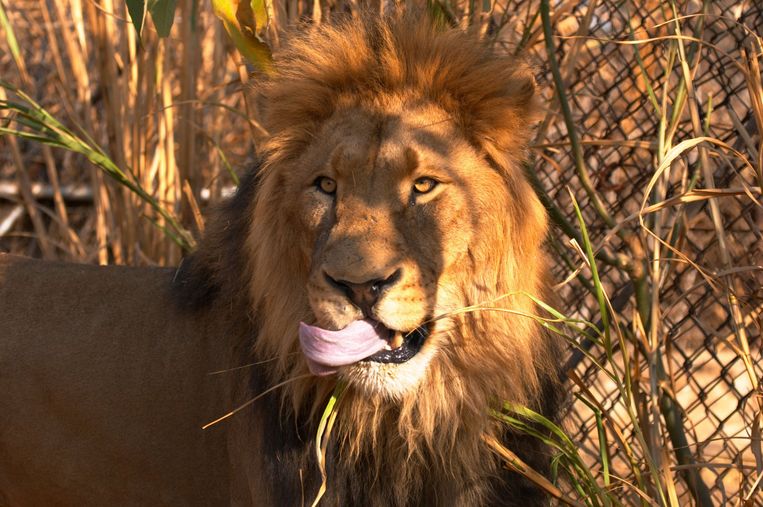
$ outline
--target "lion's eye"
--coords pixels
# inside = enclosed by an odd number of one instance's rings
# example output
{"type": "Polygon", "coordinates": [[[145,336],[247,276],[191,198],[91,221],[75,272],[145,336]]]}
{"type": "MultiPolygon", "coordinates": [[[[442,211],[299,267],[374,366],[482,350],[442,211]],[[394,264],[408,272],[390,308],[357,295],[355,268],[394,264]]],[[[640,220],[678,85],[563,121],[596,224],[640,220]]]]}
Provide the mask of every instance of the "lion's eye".
{"type": "Polygon", "coordinates": [[[431,178],[426,177],[422,177],[415,180],[413,187],[414,191],[418,194],[425,194],[430,192],[438,185],[437,181],[431,178]]]}
{"type": "Polygon", "coordinates": [[[319,176],[314,183],[317,189],[326,194],[330,195],[334,195],[336,191],[337,185],[335,180],[331,178],[323,176],[319,176]]]}

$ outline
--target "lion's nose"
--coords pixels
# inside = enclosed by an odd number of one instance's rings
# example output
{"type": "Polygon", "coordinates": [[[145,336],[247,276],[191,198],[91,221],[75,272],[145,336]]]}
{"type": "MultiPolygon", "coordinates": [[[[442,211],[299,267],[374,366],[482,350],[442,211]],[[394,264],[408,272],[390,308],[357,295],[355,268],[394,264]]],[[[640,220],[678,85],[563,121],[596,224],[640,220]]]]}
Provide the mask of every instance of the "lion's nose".
{"type": "Polygon", "coordinates": [[[326,278],[329,283],[344,292],[351,302],[361,309],[361,310],[366,317],[370,317],[372,309],[385,289],[397,282],[401,276],[401,270],[398,269],[390,275],[386,277],[375,278],[364,282],[357,283],[331,277],[328,273],[324,273],[326,278]]]}

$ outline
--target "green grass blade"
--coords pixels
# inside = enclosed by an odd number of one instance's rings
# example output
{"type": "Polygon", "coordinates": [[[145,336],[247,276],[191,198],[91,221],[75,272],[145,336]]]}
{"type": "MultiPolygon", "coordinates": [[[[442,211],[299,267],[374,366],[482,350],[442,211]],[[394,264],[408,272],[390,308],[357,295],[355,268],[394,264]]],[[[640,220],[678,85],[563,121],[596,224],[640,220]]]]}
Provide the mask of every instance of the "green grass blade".
{"type": "Polygon", "coordinates": [[[129,16],[136,31],[139,40],[140,42],[145,20],[148,0],[125,0],[129,16]]]}
{"type": "Polygon", "coordinates": [[[159,36],[163,38],[168,37],[173,26],[177,0],[148,0],[148,9],[151,15],[152,20],[159,36]]]}
{"type": "Polygon", "coordinates": [[[9,126],[0,128],[0,135],[10,135],[64,149],[82,155],[116,181],[130,190],[165,220],[168,226],[165,231],[173,231],[169,237],[188,251],[195,247],[193,238],[187,230],[183,228],[175,216],[167,210],[135,180],[130,178],[131,171],[124,172],[108,155],[105,151],[96,144],[87,142],[67,128],[46,110],[25,93],[8,83],[0,81],[0,86],[15,94],[19,100],[0,100],[0,109],[11,114],[2,118],[9,122],[9,126]],[[12,123],[29,130],[22,130],[10,127],[12,123]]]}

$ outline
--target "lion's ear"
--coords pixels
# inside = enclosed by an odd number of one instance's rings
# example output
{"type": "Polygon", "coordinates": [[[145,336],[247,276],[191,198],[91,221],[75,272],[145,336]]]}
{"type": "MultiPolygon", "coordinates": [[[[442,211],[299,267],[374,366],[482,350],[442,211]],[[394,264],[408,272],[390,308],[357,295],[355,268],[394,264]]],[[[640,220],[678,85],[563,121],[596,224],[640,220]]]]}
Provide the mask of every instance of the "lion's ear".
{"type": "Polygon", "coordinates": [[[473,142],[483,148],[502,166],[512,165],[526,156],[525,150],[533,132],[532,126],[540,119],[540,105],[536,92],[536,85],[533,69],[524,60],[508,55],[499,56],[485,50],[484,46],[475,44],[459,51],[469,53],[466,60],[452,59],[443,64],[436,87],[442,89],[444,96],[452,98],[454,102],[445,106],[446,110],[459,112],[458,119],[464,132],[471,137],[473,142]]]}
{"type": "Polygon", "coordinates": [[[526,112],[527,114],[527,121],[534,125],[543,119],[543,110],[541,97],[538,96],[538,81],[535,77],[536,75],[536,69],[525,63],[522,63],[517,71],[517,79],[515,84],[517,91],[517,95],[521,97],[522,102],[527,104],[526,112]]]}
{"type": "MultiPolygon", "coordinates": [[[[502,86],[501,115],[510,125],[510,129],[515,134],[519,133],[514,128],[517,121],[523,124],[522,131],[529,133],[532,126],[540,120],[542,111],[540,99],[537,94],[537,84],[534,69],[521,59],[517,61],[503,60],[511,68],[510,72],[504,73],[502,86]]],[[[508,126],[499,124],[493,126],[499,130],[508,126]]]]}
{"type": "Polygon", "coordinates": [[[537,83],[533,69],[525,63],[521,63],[511,79],[507,82],[508,93],[516,98],[517,104],[525,115],[528,122],[533,123],[540,121],[542,115],[540,98],[537,95],[537,83]]]}
{"type": "Polygon", "coordinates": [[[465,111],[468,124],[465,130],[474,136],[475,143],[481,146],[493,161],[506,170],[522,162],[527,156],[527,147],[534,132],[534,126],[541,118],[542,109],[536,93],[536,81],[531,67],[520,61],[505,58],[496,60],[500,65],[491,62],[492,79],[482,78],[480,92],[467,97],[465,111]]]}

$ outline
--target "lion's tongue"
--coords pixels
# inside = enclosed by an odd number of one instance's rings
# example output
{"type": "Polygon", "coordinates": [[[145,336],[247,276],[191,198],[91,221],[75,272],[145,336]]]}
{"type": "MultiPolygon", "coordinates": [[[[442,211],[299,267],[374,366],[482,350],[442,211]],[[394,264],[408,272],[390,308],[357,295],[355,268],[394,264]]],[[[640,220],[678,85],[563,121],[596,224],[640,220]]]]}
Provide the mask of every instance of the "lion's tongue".
{"type": "Polygon", "coordinates": [[[387,344],[385,337],[387,330],[377,322],[366,320],[359,320],[338,331],[332,331],[309,325],[301,322],[299,329],[300,344],[305,355],[311,372],[316,375],[323,376],[335,373],[338,367],[355,363],[383,349],[387,344]]]}

